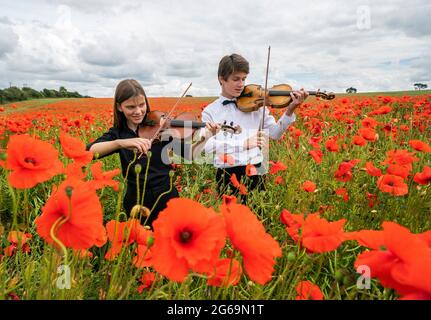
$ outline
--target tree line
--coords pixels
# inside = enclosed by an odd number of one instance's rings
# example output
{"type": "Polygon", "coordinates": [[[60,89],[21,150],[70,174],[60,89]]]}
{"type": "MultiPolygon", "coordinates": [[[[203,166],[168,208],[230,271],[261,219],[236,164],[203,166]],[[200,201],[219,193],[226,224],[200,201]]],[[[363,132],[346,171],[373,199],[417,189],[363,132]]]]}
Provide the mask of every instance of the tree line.
{"type": "Polygon", "coordinates": [[[27,87],[19,88],[15,86],[13,86],[4,89],[0,89],[0,104],[2,104],[32,99],[47,98],[91,98],[88,96],[83,96],[76,91],[72,92],[68,91],[65,87],[61,86],[59,90],[51,89],[44,89],[40,91],[27,87]]]}

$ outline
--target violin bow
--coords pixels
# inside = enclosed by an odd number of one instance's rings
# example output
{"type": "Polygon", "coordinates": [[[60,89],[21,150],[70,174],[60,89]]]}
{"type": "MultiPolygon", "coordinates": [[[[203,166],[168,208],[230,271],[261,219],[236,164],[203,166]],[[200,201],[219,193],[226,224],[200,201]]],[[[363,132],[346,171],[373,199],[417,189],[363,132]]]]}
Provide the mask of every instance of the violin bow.
{"type": "Polygon", "coordinates": [[[265,80],[264,95],[262,113],[262,117],[261,122],[259,127],[259,131],[263,130],[265,113],[266,101],[266,97],[267,85],[269,68],[270,52],[270,47],[271,49],[270,45],[268,48],[267,61],[266,71],[265,80]]]}
{"type": "MultiPolygon", "coordinates": [[[[174,105],[169,112],[166,117],[166,119],[169,119],[179,102],[186,94],[189,89],[192,85],[192,82],[191,82],[180,97],[177,100],[174,105]]],[[[162,126],[159,126],[159,127],[151,139],[150,138],[151,144],[154,140],[158,135],[162,129],[162,126]]],[[[141,153],[138,158],[139,159],[142,157],[143,153],[141,153]]]]}

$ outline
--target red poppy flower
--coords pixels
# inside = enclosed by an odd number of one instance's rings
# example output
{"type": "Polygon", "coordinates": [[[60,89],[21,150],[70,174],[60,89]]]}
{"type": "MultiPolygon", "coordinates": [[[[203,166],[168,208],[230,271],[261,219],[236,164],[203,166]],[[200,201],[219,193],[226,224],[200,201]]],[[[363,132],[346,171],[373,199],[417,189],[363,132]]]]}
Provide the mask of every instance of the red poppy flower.
{"type": "Polygon", "coordinates": [[[320,253],[336,250],[344,240],[344,234],[343,227],[347,219],[342,219],[331,223],[317,215],[308,215],[302,226],[301,240],[301,244],[310,251],[320,253]]]}
{"type": "Polygon", "coordinates": [[[297,300],[323,300],[324,296],[320,289],[317,285],[315,285],[309,281],[302,281],[297,285],[296,289],[298,296],[294,299],[297,300]]]}
{"type": "Polygon", "coordinates": [[[372,162],[371,161],[367,161],[369,162],[366,162],[365,167],[367,173],[372,176],[378,177],[382,175],[382,171],[374,166],[372,162]]]}
{"type": "Polygon", "coordinates": [[[365,247],[377,250],[381,248],[380,247],[384,246],[384,232],[379,230],[359,230],[361,231],[357,231],[345,233],[345,240],[353,240],[357,241],[360,245],[365,246],[365,247]]]}
{"type": "Polygon", "coordinates": [[[416,183],[423,185],[429,184],[431,181],[431,167],[425,166],[422,172],[420,172],[416,173],[413,179],[416,183]]]}
{"type": "Polygon", "coordinates": [[[237,202],[237,198],[235,196],[227,195],[222,195],[223,204],[229,205],[231,203],[235,203],[237,202]]]}
{"type": "Polygon", "coordinates": [[[222,204],[221,211],[226,221],[226,228],[228,236],[233,246],[241,252],[243,258],[244,270],[251,279],[257,283],[262,285],[271,280],[275,262],[275,258],[281,256],[281,249],[278,243],[266,232],[264,227],[258,219],[250,210],[247,206],[233,203],[228,205],[222,204]]]}
{"type": "Polygon", "coordinates": [[[248,193],[246,186],[240,183],[237,178],[235,172],[233,175],[232,173],[230,180],[232,184],[235,188],[239,189],[240,194],[245,195],[249,194],[248,193]]]}
{"type": "MultiPolygon", "coordinates": [[[[288,211],[284,209],[281,214],[280,219],[286,226],[286,230],[289,235],[295,242],[296,244],[299,240],[299,231],[302,226],[304,223],[305,218],[303,213],[297,214],[293,214],[288,211]]],[[[315,215],[317,214],[313,214],[311,215],[315,215]]]]}
{"type": "Polygon", "coordinates": [[[6,168],[12,170],[8,178],[10,185],[16,188],[24,189],[33,187],[39,183],[44,182],[59,174],[63,171],[63,164],[58,158],[58,151],[49,143],[35,139],[27,135],[14,135],[10,137],[7,148],[7,155],[6,168]]]}
{"type": "Polygon", "coordinates": [[[283,171],[287,169],[287,166],[285,165],[280,161],[275,162],[271,161],[270,162],[271,166],[269,172],[271,174],[275,174],[279,172],[279,171],[283,171]]]}
{"type": "Polygon", "coordinates": [[[394,175],[398,176],[404,179],[406,179],[409,175],[411,170],[404,166],[396,164],[391,164],[389,166],[388,165],[387,174],[394,175]]]}
{"type": "Polygon", "coordinates": [[[141,293],[142,293],[144,289],[150,289],[156,279],[156,274],[152,272],[144,272],[140,280],[141,284],[142,283],[138,288],[138,292],[141,293]]]}
{"type": "Polygon", "coordinates": [[[53,232],[60,241],[67,247],[75,249],[87,249],[95,245],[101,247],[106,241],[106,231],[103,225],[103,214],[101,205],[94,189],[90,187],[87,183],[77,180],[65,180],[53,193],[42,209],[42,215],[36,218],[35,222],[37,227],[37,233],[49,243],[54,243],[51,234],[51,230],[54,226],[53,232]]]}
{"type": "Polygon", "coordinates": [[[361,265],[367,265],[372,272],[372,276],[378,278],[382,285],[396,290],[399,294],[408,298],[413,296],[420,297],[431,297],[431,274],[429,271],[429,265],[431,265],[431,251],[427,243],[421,239],[419,235],[411,233],[408,229],[393,222],[383,222],[383,241],[380,233],[377,237],[379,242],[383,242],[383,244],[376,248],[377,243],[372,244],[374,250],[361,253],[354,264],[356,269],[361,265]]]}
{"type": "Polygon", "coordinates": [[[210,275],[207,281],[208,285],[219,287],[228,287],[232,285],[234,286],[238,284],[242,274],[242,268],[240,262],[235,259],[224,258],[226,259],[220,259],[215,265],[215,270],[214,274],[210,275]]]}
{"type": "Polygon", "coordinates": [[[368,192],[366,194],[368,200],[368,204],[369,208],[372,208],[377,202],[377,196],[376,194],[372,194],[368,192]]]}
{"type": "Polygon", "coordinates": [[[397,150],[391,150],[387,152],[387,157],[384,162],[380,163],[383,165],[390,164],[397,164],[405,167],[410,170],[412,169],[412,163],[417,161],[420,160],[416,157],[415,157],[413,152],[411,153],[406,150],[401,150],[395,149],[397,150]]]}
{"type": "Polygon", "coordinates": [[[357,159],[352,159],[354,160],[346,161],[340,164],[334,176],[336,180],[343,182],[346,182],[351,180],[352,174],[351,169],[360,161],[357,159]]]}
{"type": "Polygon", "coordinates": [[[325,144],[327,150],[331,152],[337,152],[339,151],[339,147],[335,138],[331,138],[333,139],[328,139],[325,144]]]}
{"type": "Polygon", "coordinates": [[[361,136],[354,136],[353,138],[353,142],[352,142],[354,145],[363,146],[367,144],[367,140],[365,139],[361,136]]]}
{"type": "Polygon", "coordinates": [[[317,164],[321,164],[323,156],[323,152],[319,149],[316,149],[309,151],[309,153],[317,164]]]}
{"type": "Polygon", "coordinates": [[[321,136],[313,136],[315,137],[310,137],[310,140],[309,138],[308,143],[312,145],[314,149],[320,149],[320,144],[319,146],[320,141],[324,138],[321,136]]]}
{"type": "Polygon", "coordinates": [[[401,177],[393,175],[383,175],[377,180],[377,185],[382,192],[388,193],[392,194],[396,196],[400,196],[404,195],[408,193],[408,187],[407,185],[401,177]]]}
{"type": "Polygon", "coordinates": [[[18,250],[20,250],[25,253],[29,253],[30,252],[30,248],[27,242],[28,240],[32,238],[31,234],[18,231],[10,231],[7,239],[8,239],[10,245],[4,249],[4,254],[7,256],[11,256],[18,250]]]}
{"type": "Polygon", "coordinates": [[[151,248],[144,244],[138,244],[135,251],[136,255],[133,260],[133,265],[138,268],[151,267],[153,264],[153,254],[151,248]]]}
{"type": "Polygon", "coordinates": [[[191,268],[196,272],[211,272],[213,266],[218,259],[221,250],[225,244],[226,234],[224,219],[210,208],[207,208],[200,204],[192,200],[183,198],[176,198],[170,200],[167,204],[167,208],[160,212],[159,217],[153,222],[154,232],[154,244],[152,248],[153,256],[153,265],[154,269],[163,275],[174,281],[183,281],[191,268]]]}
{"type": "Polygon", "coordinates": [[[67,178],[67,179],[71,180],[72,179],[80,180],[84,180],[86,176],[86,173],[83,172],[83,168],[81,165],[74,162],[72,162],[66,167],[65,172],[65,174],[67,178]]]}
{"type": "Polygon", "coordinates": [[[122,171],[118,168],[114,169],[114,170],[102,172],[102,163],[99,161],[91,165],[90,169],[92,173],[94,179],[90,181],[90,184],[97,190],[102,188],[106,186],[111,186],[114,190],[118,192],[119,188],[119,186],[118,188],[119,182],[112,179],[112,178],[117,175],[122,171]]]}
{"type": "Polygon", "coordinates": [[[373,118],[369,117],[365,118],[361,121],[362,126],[366,128],[374,128],[378,125],[378,121],[373,118]]]}
{"type": "Polygon", "coordinates": [[[342,196],[344,201],[347,202],[349,199],[349,195],[346,188],[339,188],[335,191],[336,195],[340,195],[342,196]]]}
{"type": "Polygon", "coordinates": [[[362,128],[358,130],[358,131],[361,136],[368,141],[375,141],[378,137],[378,136],[374,129],[370,128],[362,128]]]}
{"type": "MultiPolygon", "coordinates": [[[[106,225],[107,234],[111,244],[110,248],[105,255],[105,259],[112,260],[116,258],[120,252],[123,247],[129,245],[138,240],[138,235],[143,234],[150,231],[146,230],[140,223],[138,219],[131,219],[126,222],[121,222],[114,220],[110,220],[106,225]]],[[[141,244],[145,244],[145,238],[139,242],[144,242],[141,244]]]]}
{"type": "Polygon", "coordinates": [[[257,170],[255,166],[251,164],[247,164],[246,169],[246,175],[249,176],[253,176],[258,174],[257,170]]]}
{"type": "Polygon", "coordinates": [[[64,154],[69,158],[74,159],[75,162],[85,167],[89,162],[90,163],[93,158],[93,154],[91,151],[87,151],[84,142],[67,134],[68,133],[60,132],[60,142],[63,149],[64,154]]]}
{"type": "Polygon", "coordinates": [[[316,184],[314,182],[307,180],[302,184],[302,186],[303,190],[307,192],[314,192],[316,189],[316,184]]]}
{"type": "Polygon", "coordinates": [[[431,152],[431,146],[419,140],[410,140],[409,143],[412,148],[418,151],[421,151],[427,153],[431,152]]]}
{"type": "Polygon", "coordinates": [[[284,181],[282,177],[281,176],[277,176],[274,181],[275,184],[279,185],[284,184],[284,181]]]}

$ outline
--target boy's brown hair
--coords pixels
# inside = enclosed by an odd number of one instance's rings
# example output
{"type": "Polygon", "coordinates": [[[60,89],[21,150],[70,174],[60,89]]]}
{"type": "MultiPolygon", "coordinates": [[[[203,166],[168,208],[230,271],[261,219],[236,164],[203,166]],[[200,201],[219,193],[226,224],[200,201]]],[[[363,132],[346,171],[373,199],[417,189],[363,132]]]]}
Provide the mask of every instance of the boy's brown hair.
{"type": "Polygon", "coordinates": [[[245,72],[247,75],[249,72],[249,63],[245,58],[238,54],[233,54],[224,56],[220,61],[219,64],[218,73],[218,77],[223,79],[227,81],[229,76],[234,73],[237,72],[245,72]]]}

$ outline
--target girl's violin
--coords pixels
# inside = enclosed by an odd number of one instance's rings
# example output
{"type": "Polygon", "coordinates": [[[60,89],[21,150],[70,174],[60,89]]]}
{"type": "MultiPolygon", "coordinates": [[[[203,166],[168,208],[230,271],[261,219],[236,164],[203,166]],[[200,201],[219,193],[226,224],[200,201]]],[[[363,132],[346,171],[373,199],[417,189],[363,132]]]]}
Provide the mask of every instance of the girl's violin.
{"type": "MultiPolygon", "coordinates": [[[[264,105],[264,94],[265,96],[267,106],[275,108],[283,108],[288,106],[292,99],[290,95],[293,91],[291,86],[287,84],[283,84],[275,85],[265,92],[261,85],[250,84],[250,85],[245,86],[241,94],[237,99],[237,105],[240,110],[244,112],[252,112],[257,110],[264,105]]],[[[308,91],[309,94],[328,100],[334,99],[336,94],[317,91],[308,91]]]]}
{"type": "MultiPolygon", "coordinates": [[[[198,118],[192,112],[182,112],[172,119],[168,117],[167,113],[160,111],[150,111],[147,115],[145,122],[139,128],[139,137],[149,139],[153,142],[160,141],[162,136],[169,136],[182,141],[191,139],[197,129],[206,127],[206,123],[198,121],[198,118]],[[160,124],[162,119],[165,120],[162,126],[160,124]]],[[[237,134],[241,133],[241,127],[238,125],[234,126],[233,123],[229,124],[223,123],[225,124],[221,124],[221,130],[226,133],[237,134]]]]}

